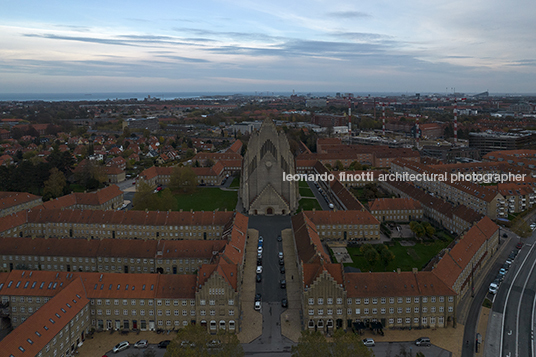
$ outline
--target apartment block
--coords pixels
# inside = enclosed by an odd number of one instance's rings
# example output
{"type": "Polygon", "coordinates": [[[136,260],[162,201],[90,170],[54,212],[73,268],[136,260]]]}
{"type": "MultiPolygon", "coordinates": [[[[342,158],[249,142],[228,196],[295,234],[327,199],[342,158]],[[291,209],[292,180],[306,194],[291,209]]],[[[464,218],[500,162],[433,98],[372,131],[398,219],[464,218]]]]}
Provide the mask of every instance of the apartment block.
{"type": "Polygon", "coordinates": [[[371,203],[369,205],[369,209],[372,215],[381,222],[389,221],[400,222],[408,222],[414,220],[421,220],[423,217],[423,210],[419,201],[411,198],[384,198],[380,199],[376,199],[371,203]]]}
{"type": "Polygon", "coordinates": [[[456,292],[436,274],[430,271],[395,272],[379,273],[345,273],[342,264],[333,264],[322,247],[315,224],[308,218],[306,213],[300,213],[292,218],[292,227],[295,239],[300,276],[303,282],[303,293],[301,303],[304,328],[329,333],[338,328],[352,328],[357,329],[366,328],[379,324],[383,327],[410,327],[414,328],[455,326],[456,305],[458,296],[456,292]]]}
{"type": "MultiPolygon", "coordinates": [[[[452,181],[449,175],[446,180],[434,179],[415,181],[415,185],[431,193],[456,205],[464,205],[483,215],[486,215],[493,219],[506,216],[504,208],[504,197],[499,193],[492,190],[485,186],[478,185],[469,181],[452,181]]],[[[404,160],[396,160],[392,162],[391,171],[396,174],[425,174],[430,176],[437,175],[436,177],[447,174],[445,171],[435,168],[431,168],[421,164],[404,160]]]]}
{"type": "Polygon", "coordinates": [[[33,194],[17,192],[0,192],[0,217],[4,217],[20,211],[30,209],[41,204],[42,204],[42,198],[33,194]]]}
{"type": "Polygon", "coordinates": [[[364,241],[379,240],[380,236],[380,223],[372,214],[365,210],[353,211],[355,210],[345,211],[318,211],[304,211],[304,214],[315,224],[319,237],[323,240],[341,240],[364,241]]]}

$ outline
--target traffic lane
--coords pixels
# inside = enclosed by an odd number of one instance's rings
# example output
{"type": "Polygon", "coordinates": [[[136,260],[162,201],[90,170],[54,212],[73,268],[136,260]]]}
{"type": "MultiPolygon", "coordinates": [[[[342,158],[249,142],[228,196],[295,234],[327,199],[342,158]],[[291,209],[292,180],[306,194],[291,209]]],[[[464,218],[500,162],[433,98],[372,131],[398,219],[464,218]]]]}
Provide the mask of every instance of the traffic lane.
{"type": "Polygon", "coordinates": [[[531,334],[532,332],[532,326],[533,306],[535,294],[533,287],[536,286],[536,268],[532,273],[527,283],[523,296],[520,307],[518,330],[519,335],[518,340],[518,356],[530,356],[532,352],[531,346],[532,342],[531,334]]]}
{"type": "MultiPolygon", "coordinates": [[[[527,283],[528,285],[529,276],[534,273],[533,267],[536,266],[536,252],[532,247],[528,254],[523,260],[519,266],[515,271],[509,271],[511,282],[509,287],[508,285],[509,295],[507,290],[506,292],[508,298],[504,311],[503,338],[503,343],[502,347],[504,355],[508,355],[508,353],[515,356],[517,348],[517,343],[516,339],[519,333],[523,334],[524,333],[518,325],[518,311],[525,313],[525,311],[520,309],[520,304],[522,300],[524,292],[523,290],[527,283]]],[[[528,311],[529,315],[532,308],[532,300],[528,311]]]]}
{"type": "Polygon", "coordinates": [[[434,345],[428,346],[417,346],[412,342],[381,342],[375,344],[377,345],[371,348],[376,356],[405,356],[403,355],[411,356],[415,356],[419,352],[423,353],[427,357],[444,357],[451,356],[451,352],[448,351],[434,345]]]}
{"type": "MultiPolygon", "coordinates": [[[[530,246],[525,244],[520,251],[518,249],[518,253],[513,263],[500,286],[499,290],[496,295],[493,305],[492,309],[494,312],[503,313],[504,305],[505,307],[506,298],[508,290],[512,283],[513,277],[525,259],[529,251],[530,246]]],[[[517,243],[515,240],[511,240],[508,245],[507,249],[503,253],[496,263],[494,264],[492,268],[496,275],[498,274],[500,269],[506,260],[511,251],[514,250],[517,243]]]]}
{"type": "MultiPolygon", "coordinates": [[[[520,319],[522,315],[526,314],[531,318],[532,305],[534,294],[529,294],[528,291],[531,290],[530,281],[534,283],[535,279],[534,275],[536,274],[534,267],[536,267],[536,250],[532,250],[527,258],[526,263],[520,268],[519,273],[512,284],[505,311],[504,322],[504,327],[503,350],[505,354],[512,353],[510,354],[515,355],[521,340],[526,342],[523,343],[525,352],[531,346],[527,344],[526,338],[530,334],[531,328],[527,329],[520,325],[520,319]],[[526,293],[529,298],[525,298],[526,293]]],[[[524,318],[525,326],[528,326],[524,318]]]]}
{"type": "MultiPolygon", "coordinates": [[[[515,248],[515,244],[510,240],[508,241],[504,241],[500,244],[506,244],[506,246],[498,257],[491,257],[490,259],[496,259],[495,263],[492,264],[480,288],[476,291],[467,316],[464,331],[464,336],[462,348],[462,357],[469,357],[474,355],[476,341],[477,325],[478,319],[483,301],[487,295],[492,301],[495,296],[488,294],[489,286],[493,281],[510,253],[515,248]]],[[[505,290],[510,286],[504,282],[500,286],[497,295],[502,295],[504,300],[505,294],[505,290]]],[[[515,260],[515,267],[514,264],[511,268],[512,272],[522,259],[520,253],[515,260]]],[[[498,304],[494,303],[492,307],[497,308],[498,304]]],[[[506,277],[511,280],[510,275],[506,277]]],[[[499,312],[502,313],[502,306],[499,312]]]]}
{"type": "Polygon", "coordinates": [[[256,292],[262,294],[262,301],[269,302],[280,303],[282,298],[286,295],[286,291],[280,288],[280,279],[278,252],[280,247],[277,241],[277,236],[285,229],[290,228],[291,225],[289,216],[252,216],[249,220],[249,228],[257,229],[259,232],[259,236],[263,236],[264,241],[263,245],[262,262],[263,270],[261,283],[256,283],[256,292]]]}

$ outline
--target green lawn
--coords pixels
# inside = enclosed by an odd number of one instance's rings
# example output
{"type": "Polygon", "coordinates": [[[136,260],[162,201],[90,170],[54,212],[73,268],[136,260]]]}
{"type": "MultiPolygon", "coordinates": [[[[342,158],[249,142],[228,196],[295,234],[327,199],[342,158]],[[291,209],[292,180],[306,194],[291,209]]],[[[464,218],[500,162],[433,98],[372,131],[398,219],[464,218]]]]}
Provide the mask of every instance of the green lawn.
{"type": "Polygon", "coordinates": [[[218,188],[198,188],[194,194],[179,194],[175,195],[177,202],[177,210],[181,209],[185,211],[193,210],[196,211],[212,211],[218,209],[221,211],[226,210],[231,211],[236,208],[237,200],[237,191],[224,191],[218,188]]]}
{"type": "Polygon", "coordinates": [[[316,199],[307,198],[299,200],[299,205],[298,212],[304,210],[314,210],[312,209],[318,210],[322,210],[321,206],[320,205],[316,199]]]}
{"type": "Polygon", "coordinates": [[[311,189],[307,188],[299,188],[299,192],[300,196],[305,197],[315,197],[311,189]]]}
{"type": "Polygon", "coordinates": [[[346,266],[351,266],[358,268],[362,271],[371,271],[378,272],[395,270],[399,268],[403,271],[411,271],[414,267],[421,270],[424,266],[427,263],[452,241],[452,239],[446,242],[439,240],[429,243],[416,243],[416,245],[408,247],[406,246],[402,246],[397,241],[394,246],[387,247],[392,251],[395,256],[395,260],[393,261],[386,267],[381,262],[377,262],[374,266],[370,266],[362,254],[359,247],[348,247],[348,250],[353,261],[352,263],[343,264],[346,266]]]}
{"type": "Polygon", "coordinates": [[[236,177],[234,177],[232,182],[229,187],[230,188],[237,188],[237,190],[240,186],[240,177],[238,176],[236,177]]]}
{"type": "Polygon", "coordinates": [[[299,184],[299,188],[309,188],[309,186],[307,182],[305,181],[301,181],[300,179],[299,184]]]}

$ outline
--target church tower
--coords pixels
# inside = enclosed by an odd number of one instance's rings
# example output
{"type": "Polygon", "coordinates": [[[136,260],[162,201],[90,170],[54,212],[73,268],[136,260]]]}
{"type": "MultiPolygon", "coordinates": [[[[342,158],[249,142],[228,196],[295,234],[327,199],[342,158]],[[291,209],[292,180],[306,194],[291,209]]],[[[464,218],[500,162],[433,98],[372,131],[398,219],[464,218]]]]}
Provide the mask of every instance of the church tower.
{"type": "Polygon", "coordinates": [[[274,215],[290,214],[298,208],[298,182],[283,180],[283,174],[295,174],[295,166],[294,157],[290,150],[290,146],[284,132],[278,133],[272,120],[266,118],[258,132],[252,133],[243,162],[240,185],[240,196],[247,214],[274,215]]]}

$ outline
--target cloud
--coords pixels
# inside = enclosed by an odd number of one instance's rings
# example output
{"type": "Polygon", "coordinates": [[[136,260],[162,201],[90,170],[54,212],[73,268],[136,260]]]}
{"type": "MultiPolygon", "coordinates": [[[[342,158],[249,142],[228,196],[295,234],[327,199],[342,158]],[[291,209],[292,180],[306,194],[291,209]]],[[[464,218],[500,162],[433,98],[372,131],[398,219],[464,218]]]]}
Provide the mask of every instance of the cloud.
{"type": "Polygon", "coordinates": [[[51,34],[23,34],[23,36],[28,37],[33,37],[49,39],[58,40],[74,41],[92,43],[112,45],[129,46],[137,46],[134,44],[130,43],[126,41],[111,39],[107,39],[92,37],[81,37],[63,36],[51,34]]]}
{"type": "Polygon", "coordinates": [[[360,18],[364,18],[371,17],[371,15],[363,12],[357,11],[337,11],[335,12],[329,12],[326,16],[337,18],[351,19],[360,18]]]}
{"type": "Polygon", "coordinates": [[[177,60],[185,62],[194,63],[208,63],[212,61],[206,60],[207,59],[193,58],[185,57],[173,55],[159,55],[155,57],[164,58],[165,58],[177,60]]]}

